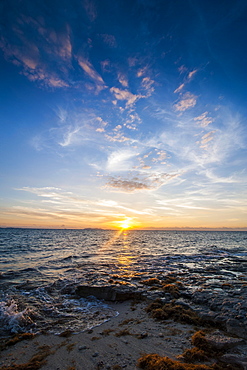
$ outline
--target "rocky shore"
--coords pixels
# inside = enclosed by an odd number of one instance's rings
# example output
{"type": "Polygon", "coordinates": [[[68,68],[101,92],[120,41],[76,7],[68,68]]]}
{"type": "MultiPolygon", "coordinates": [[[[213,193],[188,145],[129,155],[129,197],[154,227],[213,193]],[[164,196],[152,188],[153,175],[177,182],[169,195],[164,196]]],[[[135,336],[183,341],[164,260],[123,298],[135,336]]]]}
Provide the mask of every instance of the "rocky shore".
{"type": "Polygon", "coordinates": [[[165,273],[150,276],[146,273],[133,276],[115,276],[110,278],[108,284],[86,284],[77,287],[73,294],[84,297],[93,295],[100,299],[106,299],[120,314],[98,327],[84,333],[74,334],[68,330],[59,336],[46,334],[38,335],[29,340],[24,337],[12,344],[6,341],[2,343],[0,370],[27,369],[60,370],[129,369],[181,369],[197,370],[202,369],[240,369],[247,370],[247,279],[245,267],[240,265],[235,269],[215,268],[211,267],[206,269],[194,267],[186,271],[182,269],[175,272],[165,273]]]}

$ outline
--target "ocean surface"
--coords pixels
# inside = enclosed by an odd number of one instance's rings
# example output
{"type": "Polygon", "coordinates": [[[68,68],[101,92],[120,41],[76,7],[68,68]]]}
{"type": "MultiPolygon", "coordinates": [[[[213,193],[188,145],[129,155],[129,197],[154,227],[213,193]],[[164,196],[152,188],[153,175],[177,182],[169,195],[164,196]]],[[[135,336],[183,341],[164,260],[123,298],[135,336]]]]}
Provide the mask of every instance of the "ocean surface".
{"type": "Polygon", "coordinates": [[[172,273],[196,274],[211,268],[219,269],[230,276],[246,273],[247,259],[247,231],[144,231],[138,230],[118,231],[93,229],[75,230],[13,229],[0,229],[0,336],[4,337],[19,332],[48,332],[58,334],[67,329],[77,332],[83,331],[98,325],[118,314],[114,309],[114,305],[109,306],[104,302],[91,297],[87,299],[77,297],[74,293],[76,287],[81,284],[127,286],[138,289],[141,285],[141,280],[172,273]]]}

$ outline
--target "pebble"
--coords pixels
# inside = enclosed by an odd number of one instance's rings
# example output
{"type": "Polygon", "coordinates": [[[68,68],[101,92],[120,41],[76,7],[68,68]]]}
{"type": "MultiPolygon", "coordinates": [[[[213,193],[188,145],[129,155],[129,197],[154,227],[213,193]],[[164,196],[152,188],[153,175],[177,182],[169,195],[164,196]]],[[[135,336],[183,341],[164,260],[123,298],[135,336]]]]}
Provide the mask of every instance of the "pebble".
{"type": "Polygon", "coordinates": [[[78,350],[84,350],[88,348],[87,346],[83,345],[84,346],[80,346],[79,345],[78,350]]]}
{"type": "Polygon", "coordinates": [[[92,357],[96,357],[100,354],[97,352],[96,352],[92,355],[92,357]]]}

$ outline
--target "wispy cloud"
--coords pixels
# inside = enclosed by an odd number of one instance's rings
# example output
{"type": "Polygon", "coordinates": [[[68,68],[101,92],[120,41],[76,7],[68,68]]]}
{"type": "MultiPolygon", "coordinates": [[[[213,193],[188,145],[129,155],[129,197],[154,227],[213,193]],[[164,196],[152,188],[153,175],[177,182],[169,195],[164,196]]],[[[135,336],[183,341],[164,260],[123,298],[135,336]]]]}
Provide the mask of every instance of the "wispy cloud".
{"type": "Polygon", "coordinates": [[[106,86],[103,79],[102,78],[96,70],[95,70],[90,62],[82,57],[79,57],[78,59],[78,63],[80,66],[89,77],[95,82],[96,86],[96,92],[98,92],[105,88],[106,88],[106,86]]]}
{"type": "Polygon", "coordinates": [[[91,0],[83,0],[83,4],[86,11],[87,15],[91,22],[95,21],[95,20],[97,17],[97,9],[94,2],[91,0]]]}
{"type": "Polygon", "coordinates": [[[181,175],[179,174],[155,173],[153,173],[148,176],[136,176],[131,178],[115,177],[111,176],[105,186],[113,191],[117,191],[127,193],[137,192],[140,191],[155,190],[175,178],[181,175]]]}
{"type": "Polygon", "coordinates": [[[123,73],[119,72],[118,75],[118,79],[122,86],[127,88],[128,86],[128,80],[127,78],[123,73]]]}
{"type": "Polygon", "coordinates": [[[18,16],[13,13],[2,35],[0,43],[0,47],[3,51],[4,55],[7,60],[20,67],[20,72],[32,81],[37,81],[46,86],[57,88],[69,87],[69,81],[68,77],[71,66],[72,49],[72,45],[70,36],[71,32],[69,25],[65,23],[57,29],[45,23],[47,21],[23,13],[21,8],[18,16]]]}
{"type": "Polygon", "coordinates": [[[184,94],[183,94],[180,99],[175,105],[174,103],[174,109],[177,111],[182,112],[190,108],[193,108],[196,104],[197,100],[197,96],[196,96],[189,92],[188,92],[184,94]]]}
{"type": "Polygon", "coordinates": [[[132,168],[133,165],[132,160],[137,155],[136,151],[129,149],[121,149],[123,150],[118,150],[111,153],[108,158],[107,165],[107,170],[110,171],[127,171],[132,168]]]}
{"type": "Polygon", "coordinates": [[[214,130],[212,131],[211,131],[203,135],[200,142],[200,147],[204,149],[207,149],[208,147],[208,143],[214,138],[213,135],[216,131],[214,130]]]}
{"type": "Polygon", "coordinates": [[[209,113],[207,112],[202,113],[200,116],[195,117],[194,120],[195,121],[202,127],[206,127],[214,121],[214,119],[208,116],[209,113]]]}
{"type": "Polygon", "coordinates": [[[106,34],[100,34],[100,36],[104,43],[110,47],[111,48],[116,48],[117,46],[117,44],[116,39],[114,35],[106,34]]]}
{"type": "MultiPolygon", "coordinates": [[[[183,79],[183,83],[181,83],[177,89],[175,89],[174,93],[181,93],[182,91],[185,87],[193,78],[198,71],[198,69],[195,69],[193,70],[187,74],[185,78],[183,79]]],[[[187,68],[185,66],[181,66],[179,69],[180,74],[183,73],[187,72],[187,68]]]]}
{"type": "Polygon", "coordinates": [[[136,95],[131,93],[130,91],[126,90],[122,90],[118,88],[114,87],[113,86],[110,90],[113,94],[117,100],[125,100],[126,102],[126,107],[132,106],[136,101],[142,97],[141,95],[136,95]]]}
{"type": "Polygon", "coordinates": [[[173,92],[176,93],[180,93],[183,89],[185,86],[185,84],[183,83],[173,92]]]}

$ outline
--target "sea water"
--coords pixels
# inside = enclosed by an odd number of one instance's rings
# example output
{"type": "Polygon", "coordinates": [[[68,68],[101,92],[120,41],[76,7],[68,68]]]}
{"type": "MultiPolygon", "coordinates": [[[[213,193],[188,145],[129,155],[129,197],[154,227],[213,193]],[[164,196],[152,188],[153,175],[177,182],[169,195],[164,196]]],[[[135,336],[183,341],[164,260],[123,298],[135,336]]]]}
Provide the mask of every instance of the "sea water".
{"type": "Polygon", "coordinates": [[[126,285],[134,289],[139,289],[141,280],[172,273],[189,274],[196,271],[204,271],[209,268],[219,268],[232,275],[246,273],[247,259],[247,231],[145,231],[137,230],[119,231],[94,229],[72,230],[18,229],[2,228],[0,234],[0,337],[20,332],[49,332],[58,334],[67,329],[77,333],[98,325],[116,315],[117,311],[111,306],[93,297],[80,298],[75,295],[75,289],[79,284],[90,285],[126,285]]]}

